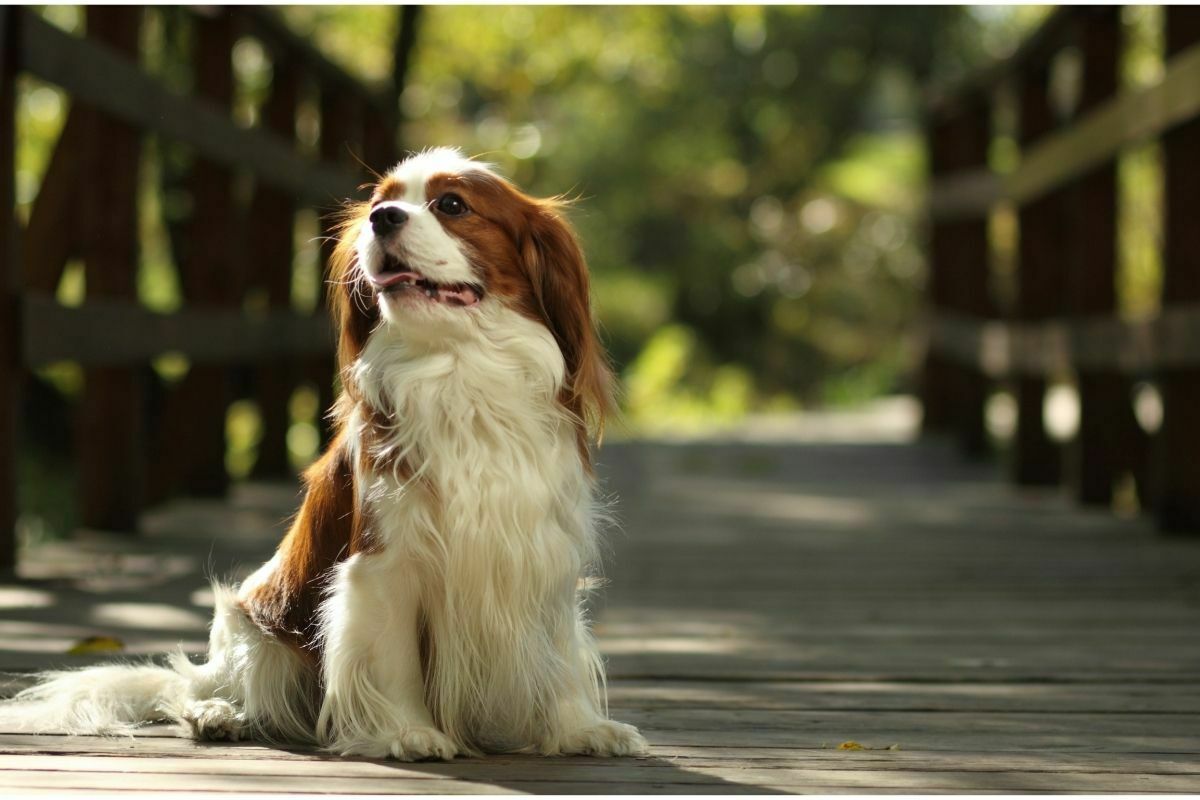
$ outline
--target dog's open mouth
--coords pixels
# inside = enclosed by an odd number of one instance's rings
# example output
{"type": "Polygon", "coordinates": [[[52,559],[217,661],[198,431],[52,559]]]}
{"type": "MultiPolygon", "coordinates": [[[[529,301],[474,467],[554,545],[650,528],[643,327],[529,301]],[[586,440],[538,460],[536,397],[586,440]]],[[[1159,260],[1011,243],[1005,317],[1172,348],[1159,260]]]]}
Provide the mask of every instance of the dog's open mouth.
{"type": "Polygon", "coordinates": [[[447,305],[464,307],[477,305],[482,300],[483,292],[481,287],[466,283],[448,284],[433,281],[395,259],[389,258],[383,271],[368,276],[377,291],[388,293],[398,293],[403,292],[416,293],[431,301],[447,305]]]}

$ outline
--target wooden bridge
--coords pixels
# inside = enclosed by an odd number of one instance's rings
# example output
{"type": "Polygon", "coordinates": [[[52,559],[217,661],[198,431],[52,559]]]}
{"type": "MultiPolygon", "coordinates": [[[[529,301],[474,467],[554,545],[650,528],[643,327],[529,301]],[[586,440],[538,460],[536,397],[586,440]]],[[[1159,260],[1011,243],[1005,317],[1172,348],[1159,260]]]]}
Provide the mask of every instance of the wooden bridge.
{"type": "MultiPolygon", "coordinates": [[[[624,531],[612,538],[609,578],[597,632],[611,673],[610,700],[613,716],[640,725],[653,746],[649,759],[500,757],[414,765],[342,759],[251,744],[196,744],[158,726],[131,740],[0,734],[0,787],[7,789],[390,793],[925,792],[1200,792],[1200,549],[1191,541],[1160,538],[1149,521],[1075,510],[1059,493],[1039,488],[1013,494],[986,465],[966,466],[947,444],[907,442],[917,423],[914,410],[901,406],[839,420],[821,416],[720,442],[617,444],[605,449],[602,470],[620,503],[624,531]],[[858,431],[868,442],[828,441],[836,429],[858,431]]],[[[194,653],[204,649],[209,599],[201,572],[237,575],[268,554],[295,499],[294,486],[253,484],[236,487],[228,501],[180,501],[144,516],[141,538],[92,535],[30,556],[20,582],[0,585],[0,663],[10,670],[88,660],[61,654],[84,636],[116,635],[131,654],[161,653],[181,641],[194,653]]]]}
{"type": "MultiPolygon", "coordinates": [[[[597,632],[610,667],[613,716],[640,725],[653,746],[649,758],[611,760],[498,757],[412,765],[327,757],[313,751],[190,742],[156,726],[129,740],[0,734],[0,790],[413,793],[1200,792],[1200,546],[1200,429],[1197,414],[1200,247],[1188,211],[1200,206],[1200,15],[1167,10],[1167,61],[1160,81],[1134,90],[1118,88],[1119,20],[1114,9],[1061,11],[1012,59],[930,106],[933,162],[930,345],[921,405],[895,400],[862,411],[757,421],[716,440],[619,442],[604,449],[600,473],[620,500],[623,531],[614,537],[597,632]],[[1115,159],[1125,145],[1161,138],[1167,195],[1164,296],[1156,318],[1121,318],[1115,292],[1115,159]],[[998,210],[1018,216],[1022,233],[1011,304],[993,289],[986,218],[998,210]],[[1018,414],[1005,475],[991,461],[963,459],[993,445],[983,420],[990,392],[1011,385],[1018,414]],[[1081,392],[1080,432],[1064,447],[1047,436],[1042,404],[1049,380],[1071,380],[1081,392]],[[994,103],[1017,101],[1022,160],[1014,173],[987,169],[994,103]],[[1143,430],[1129,403],[1134,381],[1156,385],[1162,398],[1162,427],[1143,430]],[[1074,93],[1047,90],[1065,52],[1083,66],[1074,93]],[[1114,484],[1131,475],[1145,511],[1110,509],[1114,484]]],[[[210,604],[205,575],[241,575],[268,555],[296,501],[280,430],[265,431],[260,479],[229,486],[219,446],[225,405],[240,392],[258,397],[266,420],[281,420],[291,386],[310,379],[329,394],[327,334],[319,312],[294,308],[286,290],[291,242],[243,240],[246,215],[324,206],[357,181],[344,143],[374,164],[392,155],[390,100],[353,82],[267,15],[246,10],[188,19],[211,80],[188,99],[130,62],[140,11],[90,10],[87,40],[70,35],[21,10],[0,9],[0,213],[13,217],[13,83],[28,73],[66,88],[77,100],[27,221],[4,228],[5,276],[0,356],[0,533],[12,532],[14,437],[32,409],[16,401],[32,367],[70,357],[85,367],[87,394],[77,435],[82,529],[72,540],[30,549],[0,586],[0,665],[11,691],[35,668],[110,658],[66,653],[87,636],[115,636],[125,656],[202,649],[210,604]],[[138,128],[192,148],[191,190],[203,207],[240,209],[237,214],[198,215],[180,231],[185,306],[168,314],[137,306],[130,271],[134,190],[118,179],[75,187],[82,168],[117,177],[137,162],[138,128]],[[229,116],[228,52],[242,36],[254,36],[275,61],[275,81],[255,127],[239,127],[229,116]],[[76,190],[123,224],[56,238],[64,205],[76,190]],[[88,302],[69,309],[52,300],[59,273],[72,255],[87,263],[88,302]],[[146,363],[165,352],[184,353],[193,365],[182,383],[148,392],[146,363]],[[323,115],[318,139],[302,143],[287,122],[303,102],[323,115]],[[244,241],[264,273],[224,260],[223,241],[244,241]],[[105,90],[113,75],[140,83],[136,105],[105,90]],[[185,423],[212,434],[163,450],[185,423]],[[84,146],[98,128],[113,146],[104,154],[84,146]]]]}

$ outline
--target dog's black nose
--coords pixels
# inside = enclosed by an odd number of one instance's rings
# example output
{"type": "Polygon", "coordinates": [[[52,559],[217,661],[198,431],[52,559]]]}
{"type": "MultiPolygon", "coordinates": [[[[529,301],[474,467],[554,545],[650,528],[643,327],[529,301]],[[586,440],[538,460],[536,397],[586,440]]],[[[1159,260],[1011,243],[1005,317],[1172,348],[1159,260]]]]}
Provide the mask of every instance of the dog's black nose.
{"type": "Polygon", "coordinates": [[[409,215],[404,210],[396,206],[382,206],[373,210],[369,217],[375,236],[383,236],[392,232],[407,221],[409,215]]]}

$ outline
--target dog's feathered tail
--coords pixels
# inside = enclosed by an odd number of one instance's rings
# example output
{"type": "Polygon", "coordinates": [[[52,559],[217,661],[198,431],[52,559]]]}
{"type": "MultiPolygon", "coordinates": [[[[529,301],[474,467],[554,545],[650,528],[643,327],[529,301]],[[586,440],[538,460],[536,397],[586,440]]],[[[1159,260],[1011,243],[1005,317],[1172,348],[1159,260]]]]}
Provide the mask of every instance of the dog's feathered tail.
{"type": "Polygon", "coordinates": [[[172,721],[189,726],[196,738],[238,738],[245,735],[265,741],[312,742],[317,694],[314,673],[297,653],[279,639],[258,629],[240,605],[235,588],[213,582],[214,612],[206,662],[194,665],[182,651],[173,655],[165,666],[150,662],[118,664],[39,673],[35,684],[8,700],[0,700],[0,732],[58,733],[88,735],[126,735],[148,722],[172,721]]]}
{"type": "Polygon", "coordinates": [[[0,702],[0,730],[7,732],[51,733],[91,735],[114,735],[129,734],[137,727],[149,722],[180,719],[181,701],[186,695],[189,684],[187,659],[181,654],[173,659],[171,666],[159,666],[151,663],[107,665],[40,673],[36,684],[20,692],[9,701],[0,702]]]}

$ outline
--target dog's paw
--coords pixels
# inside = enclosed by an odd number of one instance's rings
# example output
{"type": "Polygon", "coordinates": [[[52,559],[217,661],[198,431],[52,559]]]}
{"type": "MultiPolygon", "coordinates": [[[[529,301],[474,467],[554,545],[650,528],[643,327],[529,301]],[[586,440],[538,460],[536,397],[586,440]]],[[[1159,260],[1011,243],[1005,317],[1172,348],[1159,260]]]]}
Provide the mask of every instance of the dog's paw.
{"type": "Polygon", "coordinates": [[[389,758],[407,762],[430,760],[452,760],[459,750],[451,739],[435,728],[427,726],[410,726],[398,733],[394,733],[367,741],[344,742],[332,745],[331,749],[345,756],[358,756],[372,758],[389,758]]]}
{"type": "Polygon", "coordinates": [[[645,755],[648,749],[646,741],[634,726],[619,722],[606,720],[593,725],[575,730],[562,737],[552,749],[555,753],[565,755],[575,754],[605,757],[616,756],[620,757],[645,755]]]}
{"type": "Polygon", "coordinates": [[[236,707],[229,701],[217,697],[193,702],[183,712],[180,718],[190,726],[193,735],[196,739],[212,741],[238,741],[243,729],[243,720],[236,707]]]}
{"type": "Polygon", "coordinates": [[[452,760],[457,753],[457,747],[446,735],[432,727],[412,727],[392,737],[388,745],[387,757],[402,761],[443,760],[452,760]]]}

